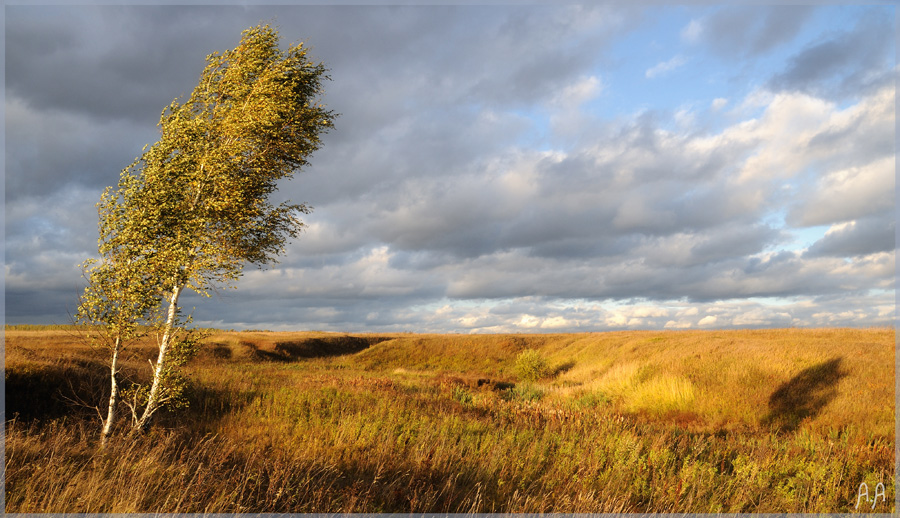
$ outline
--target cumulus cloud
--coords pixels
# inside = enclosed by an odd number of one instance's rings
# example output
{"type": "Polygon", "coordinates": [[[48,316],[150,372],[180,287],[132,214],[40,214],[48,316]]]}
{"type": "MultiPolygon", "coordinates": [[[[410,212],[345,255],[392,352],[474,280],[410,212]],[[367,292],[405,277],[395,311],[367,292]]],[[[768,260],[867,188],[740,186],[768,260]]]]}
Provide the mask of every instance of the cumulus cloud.
{"type": "Polygon", "coordinates": [[[794,211],[792,218],[802,225],[818,225],[842,222],[886,212],[894,207],[895,169],[895,158],[886,157],[867,164],[831,172],[820,179],[810,194],[794,211]]]}
{"type": "MultiPolygon", "coordinates": [[[[603,5],[595,8],[574,6],[178,8],[14,8],[9,11],[7,121],[7,313],[22,322],[60,314],[78,292],[77,264],[96,249],[96,197],[155,135],[159,110],[173,97],[191,89],[207,52],[232,47],[241,29],[273,16],[287,42],[308,37],[314,56],[332,68],[324,102],[342,115],[305,172],[281,187],[278,196],[314,205],[306,230],[273,269],[247,269],[237,291],[221,291],[211,301],[185,296],[198,323],[228,327],[307,328],[340,331],[395,331],[480,332],[742,327],[890,323],[893,305],[894,88],[861,87],[854,98],[836,100],[816,85],[858,85],[812,50],[831,39],[844,46],[867,49],[862,27],[879,25],[867,18],[851,29],[793,49],[778,81],[761,78],[756,89],[714,93],[704,100],[680,99],[672,106],[613,110],[623,97],[616,61],[607,55],[612,42],[641,24],[641,11],[603,5]],[[829,224],[828,232],[805,250],[789,249],[796,228],[829,224]],[[78,69],[96,71],[62,86],[49,74],[75,75],[78,69]],[[803,71],[819,61],[824,69],[820,75],[803,71]]],[[[794,43],[813,11],[809,9],[740,7],[694,12],[689,26],[672,28],[676,37],[752,64],[754,57],[794,43]]],[[[702,64],[684,49],[681,53],[644,71],[646,79],[702,64]]],[[[883,61],[869,60],[856,71],[885,72],[883,61]]]]}
{"type": "MultiPolygon", "coordinates": [[[[839,300],[827,297],[788,299],[774,303],[767,299],[730,299],[709,304],[699,303],[652,303],[653,314],[641,310],[648,307],[637,301],[635,310],[626,305],[584,300],[549,300],[531,297],[461,304],[448,300],[425,304],[408,304],[401,307],[373,307],[363,304],[351,306],[305,308],[294,305],[288,307],[264,298],[258,302],[280,318],[274,322],[288,322],[292,319],[302,319],[305,328],[335,331],[417,332],[424,328],[434,332],[494,333],[509,332],[589,332],[636,329],[715,329],[808,326],[830,326],[851,327],[861,325],[892,326],[894,306],[893,292],[864,296],[842,295],[839,300]]],[[[203,321],[204,325],[221,326],[225,323],[239,327],[260,327],[252,321],[242,322],[238,320],[247,313],[240,305],[214,301],[217,310],[215,314],[226,319],[203,321]]],[[[265,327],[274,330],[296,330],[296,325],[281,323],[265,327]]]]}
{"type": "MultiPolygon", "coordinates": [[[[806,142],[835,127],[835,121],[857,119],[846,114],[856,110],[798,98],[795,102],[775,101],[760,121],[740,122],[716,134],[681,138],[648,124],[632,123],[617,131],[618,136],[570,153],[533,154],[516,152],[471,176],[461,176],[452,183],[425,183],[412,179],[378,217],[364,219],[388,224],[369,231],[397,251],[406,250],[414,255],[403,263],[433,271],[447,296],[460,299],[535,296],[603,299],[635,296],[657,299],[687,297],[698,300],[713,300],[735,294],[754,296],[826,293],[836,285],[881,286],[891,275],[889,257],[871,256],[872,249],[848,267],[843,260],[811,260],[820,246],[806,257],[765,251],[789,239],[783,230],[750,222],[765,215],[782,181],[803,173],[813,160],[829,162],[817,149],[810,156],[789,158],[775,136],[797,135],[798,126],[809,130],[801,136],[806,142]],[[772,173],[751,175],[762,190],[749,196],[738,171],[760,170],[759,162],[774,163],[774,159],[798,162],[772,173]]],[[[837,172],[824,174],[819,181],[828,186],[832,176],[843,177],[837,172]]],[[[836,216],[831,204],[820,202],[823,212],[836,216]]],[[[878,199],[865,192],[850,199],[878,199]]],[[[876,127],[886,121],[875,117],[868,122],[876,127]]]]}

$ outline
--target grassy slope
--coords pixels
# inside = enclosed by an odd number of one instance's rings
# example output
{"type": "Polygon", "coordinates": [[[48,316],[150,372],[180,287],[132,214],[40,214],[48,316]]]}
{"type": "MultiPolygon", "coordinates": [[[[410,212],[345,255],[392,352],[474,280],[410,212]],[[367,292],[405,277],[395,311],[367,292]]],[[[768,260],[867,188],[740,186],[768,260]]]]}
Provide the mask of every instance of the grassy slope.
{"type": "MultiPolygon", "coordinates": [[[[96,413],[73,411],[72,399],[98,401],[104,389],[101,353],[82,346],[64,331],[7,331],[7,411],[20,417],[7,425],[7,511],[86,511],[90,512],[375,511],[689,511],[793,512],[853,511],[859,482],[889,486],[888,503],[875,511],[892,511],[894,423],[894,330],[804,330],[641,332],[553,335],[339,335],[323,333],[217,333],[190,370],[195,385],[189,413],[166,416],[151,436],[117,442],[106,455],[95,452],[96,413]],[[555,374],[532,386],[519,382],[514,358],[529,347],[541,352],[555,374]]],[[[153,344],[144,344],[125,367],[134,377],[144,377],[153,344]]]]}
{"type": "Polygon", "coordinates": [[[796,411],[814,413],[808,424],[840,427],[853,424],[883,435],[893,435],[893,398],[894,330],[792,330],[633,332],[551,335],[473,336],[422,335],[384,342],[357,355],[352,362],[369,369],[404,368],[408,370],[465,372],[514,380],[514,357],[527,347],[541,351],[562,372],[545,386],[562,397],[576,397],[595,392],[619,401],[627,411],[654,414],[679,413],[684,418],[698,420],[718,428],[734,425],[755,425],[778,418],[778,407],[769,404],[774,391],[783,384],[807,400],[821,399],[819,408],[802,408],[805,402],[796,403],[796,411]]]}

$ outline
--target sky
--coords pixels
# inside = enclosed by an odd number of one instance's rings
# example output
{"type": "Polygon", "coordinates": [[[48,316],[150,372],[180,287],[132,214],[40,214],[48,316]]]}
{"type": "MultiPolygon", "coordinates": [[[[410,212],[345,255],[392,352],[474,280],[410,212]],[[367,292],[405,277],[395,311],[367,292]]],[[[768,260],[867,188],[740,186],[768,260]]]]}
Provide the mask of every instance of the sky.
{"type": "Polygon", "coordinates": [[[279,28],[283,47],[302,41],[330,71],[322,102],[340,115],[306,168],[280,186],[276,199],[313,205],[304,234],[289,244],[279,263],[262,270],[250,264],[234,288],[217,290],[211,298],[182,297],[196,324],[225,329],[472,333],[893,325],[895,316],[896,12],[894,5],[699,5],[631,4],[261,6],[6,5],[5,9],[5,317],[8,324],[68,324],[84,284],[78,264],[97,255],[97,202],[101,193],[159,134],[159,114],[174,98],[190,95],[210,53],[235,47],[243,30],[264,22],[279,28]]]}

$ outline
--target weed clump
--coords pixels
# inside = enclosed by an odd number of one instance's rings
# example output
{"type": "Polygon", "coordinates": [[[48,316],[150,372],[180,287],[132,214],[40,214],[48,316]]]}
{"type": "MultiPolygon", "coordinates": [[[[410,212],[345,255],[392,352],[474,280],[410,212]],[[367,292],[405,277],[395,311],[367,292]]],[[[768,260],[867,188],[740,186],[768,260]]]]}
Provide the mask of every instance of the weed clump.
{"type": "Polygon", "coordinates": [[[452,391],[452,396],[454,400],[455,400],[464,406],[470,406],[474,403],[474,399],[471,393],[466,389],[458,385],[454,385],[452,391]]]}
{"type": "Polygon", "coordinates": [[[537,402],[544,398],[546,393],[541,388],[526,384],[524,385],[519,385],[506,390],[501,393],[501,397],[504,401],[513,402],[517,401],[524,402],[537,402]]]}
{"type": "Polygon", "coordinates": [[[551,372],[548,362],[541,353],[533,349],[527,349],[518,355],[515,362],[515,369],[520,378],[526,381],[532,382],[548,376],[551,372]]]}
{"type": "Polygon", "coordinates": [[[610,403],[610,398],[605,393],[598,391],[591,391],[583,394],[574,400],[574,406],[581,409],[590,410],[601,407],[610,403]]]}

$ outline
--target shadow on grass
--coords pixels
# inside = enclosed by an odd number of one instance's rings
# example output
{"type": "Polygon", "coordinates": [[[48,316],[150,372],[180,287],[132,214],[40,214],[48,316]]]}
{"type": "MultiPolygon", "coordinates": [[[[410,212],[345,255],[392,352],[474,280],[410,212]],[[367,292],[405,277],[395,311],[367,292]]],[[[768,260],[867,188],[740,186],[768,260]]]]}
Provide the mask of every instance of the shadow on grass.
{"type": "Polygon", "coordinates": [[[217,359],[231,359],[233,355],[231,348],[224,344],[218,343],[211,343],[207,349],[210,355],[217,359]]]}
{"type": "Polygon", "coordinates": [[[284,362],[296,361],[302,359],[333,357],[357,353],[374,345],[392,339],[388,337],[360,337],[346,335],[333,337],[315,338],[275,343],[274,351],[262,350],[252,344],[241,342],[253,348],[253,355],[260,359],[284,362]]]}
{"type": "Polygon", "coordinates": [[[251,389],[245,390],[218,387],[189,380],[184,394],[187,405],[183,408],[165,408],[160,412],[156,423],[169,428],[184,428],[202,436],[210,433],[215,434],[220,430],[223,420],[238,413],[260,395],[260,391],[251,389]]]}
{"type": "Polygon", "coordinates": [[[842,357],[837,357],[805,369],[774,391],[769,398],[769,413],[763,421],[765,425],[771,426],[782,432],[794,432],[805,418],[814,418],[837,394],[837,382],[847,374],[841,370],[842,357]]]}
{"type": "Polygon", "coordinates": [[[555,377],[567,372],[572,369],[575,365],[575,361],[567,361],[560,364],[555,367],[552,371],[551,377],[555,377]]]}
{"type": "Polygon", "coordinates": [[[96,407],[102,400],[105,393],[108,399],[109,369],[100,361],[76,360],[68,363],[19,365],[6,369],[5,380],[6,418],[16,417],[25,421],[59,418],[70,415],[96,415],[96,407]]]}
{"type": "MultiPolygon", "coordinates": [[[[71,358],[56,363],[38,362],[19,363],[7,368],[5,374],[5,392],[6,418],[27,422],[47,422],[61,418],[84,419],[95,423],[101,414],[105,417],[110,391],[110,377],[109,368],[105,361],[97,359],[71,358]]],[[[255,396],[255,392],[237,394],[190,382],[185,395],[190,409],[198,409],[206,418],[215,419],[239,409],[255,396]]],[[[136,383],[149,383],[147,368],[142,373],[138,361],[132,361],[127,364],[120,365],[118,379],[121,394],[136,383]]],[[[118,421],[124,422],[130,419],[128,407],[121,400],[118,409],[118,421]]],[[[181,414],[180,410],[162,409],[161,419],[166,420],[170,414],[181,414]]]]}

